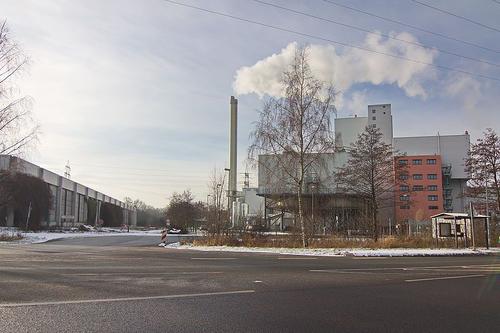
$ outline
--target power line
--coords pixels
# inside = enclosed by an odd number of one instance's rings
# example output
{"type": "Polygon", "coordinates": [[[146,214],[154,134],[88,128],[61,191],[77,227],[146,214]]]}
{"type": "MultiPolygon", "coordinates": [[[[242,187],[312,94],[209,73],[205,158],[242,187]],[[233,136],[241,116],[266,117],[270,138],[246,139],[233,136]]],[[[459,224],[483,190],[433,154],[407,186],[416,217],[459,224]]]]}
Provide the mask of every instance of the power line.
{"type": "MultiPolygon", "coordinates": [[[[146,171],[157,171],[164,172],[167,170],[166,169],[146,168],[134,168],[121,166],[105,165],[88,164],[84,163],[83,164],[79,163],[72,163],[73,166],[77,166],[93,168],[115,169],[129,170],[146,171]]],[[[46,164],[49,165],[50,167],[50,164],[46,164]]]]}
{"type": "Polygon", "coordinates": [[[352,7],[335,2],[330,0],[323,0],[323,1],[336,6],[360,13],[383,20],[419,31],[434,35],[443,38],[457,42],[461,43],[481,49],[496,53],[500,53],[500,50],[498,50],[487,47],[457,38],[449,36],[436,32],[422,28],[389,18],[385,17],[362,10],[352,7]]]}
{"type": "Polygon", "coordinates": [[[494,63],[480,59],[463,55],[435,47],[429,46],[422,43],[409,41],[396,37],[386,34],[366,29],[348,24],[340,22],[327,18],[318,16],[271,3],[259,0],[252,0],[252,1],[265,5],[269,6],[300,15],[331,23],[364,32],[366,33],[384,37],[390,39],[396,40],[405,43],[423,48],[429,50],[437,50],[442,53],[452,55],[461,58],[481,63],[487,64],[493,66],[500,67],[500,64],[494,63]]]}
{"type": "Polygon", "coordinates": [[[493,31],[500,32],[500,29],[490,26],[474,20],[468,18],[448,11],[428,4],[417,0],[409,0],[411,1],[418,4],[432,9],[439,12],[458,18],[474,24],[493,31]]]}
{"type": "Polygon", "coordinates": [[[208,9],[170,0],[163,0],[166,2],[180,6],[194,9],[212,14],[229,18],[277,30],[290,33],[297,35],[340,45],[345,47],[357,49],[368,52],[382,55],[398,59],[423,65],[436,68],[436,69],[460,73],[466,75],[500,82],[499,78],[474,73],[463,70],[430,63],[397,55],[374,50],[367,48],[333,40],[331,39],[318,36],[293,30],[272,25],[224,13],[208,9]]]}

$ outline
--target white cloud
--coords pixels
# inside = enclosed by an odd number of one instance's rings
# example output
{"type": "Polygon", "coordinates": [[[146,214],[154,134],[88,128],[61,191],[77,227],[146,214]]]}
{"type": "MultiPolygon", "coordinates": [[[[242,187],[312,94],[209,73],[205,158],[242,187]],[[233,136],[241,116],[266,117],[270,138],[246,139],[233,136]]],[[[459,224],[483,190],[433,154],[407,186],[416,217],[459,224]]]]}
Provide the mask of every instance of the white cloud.
{"type": "MultiPolygon", "coordinates": [[[[435,50],[425,49],[414,45],[406,44],[390,39],[385,39],[376,35],[368,35],[361,46],[377,52],[396,55],[400,57],[412,59],[418,62],[406,61],[384,55],[351,48],[341,52],[331,45],[309,45],[309,61],[312,72],[318,79],[333,83],[340,93],[345,93],[349,88],[358,83],[370,83],[374,85],[393,84],[404,90],[407,96],[426,98],[427,93],[423,85],[424,81],[435,78],[434,69],[422,63],[432,63],[439,52],[435,50]]],[[[240,68],[236,74],[233,87],[237,95],[255,93],[261,97],[265,95],[280,96],[282,89],[279,82],[281,73],[286,70],[293,58],[295,49],[299,46],[295,42],[288,45],[278,53],[259,61],[253,66],[240,68]]],[[[417,38],[405,32],[397,34],[391,33],[394,37],[417,43],[417,38]]],[[[341,94],[338,101],[342,101],[341,94]]]]}

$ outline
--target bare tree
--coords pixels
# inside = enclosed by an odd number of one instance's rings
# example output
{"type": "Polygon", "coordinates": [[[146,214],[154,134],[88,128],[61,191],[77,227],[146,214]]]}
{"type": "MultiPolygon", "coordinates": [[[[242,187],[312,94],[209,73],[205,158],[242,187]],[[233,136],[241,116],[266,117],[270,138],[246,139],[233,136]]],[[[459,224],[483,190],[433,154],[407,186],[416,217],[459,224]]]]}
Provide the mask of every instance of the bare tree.
{"type": "Polygon", "coordinates": [[[469,173],[470,179],[468,183],[467,194],[468,196],[476,199],[475,208],[481,209],[485,212],[494,213],[492,216],[493,220],[491,224],[491,241],[495,241],[498,237],[499,232],[498,219],[500,212],[500,138],[493,129],[489,128],[483,133],[483,137],[478,139],[475,143],[471,145],[466,163],[466,169],[469,173]]]}
{"type": "Polygon", "coordinates": [[[469,195],[476,197],[484,197],[486,187],[492,190],[495,204],[493,211],[500,212],[500,138],[493,129],[489,128],[484,132],[483,138],[479,138],[475,144],[471,144],[470,150],[466,162],[466,168],[471,178],[469,182],[469,195]]]}
{"type": "Polygon", "coordinates": [[[297,195],[298,211],[303,247],[307,246],[306,228],[303,207],[303,192],[305,188],[305,179],[312,165],[320,161],[320,154],[332,151],[334,147],[331,126],[331,115],[335,111],[334,106],[335,93],[332,85],[328,85],[313,77],[308,63],[307,48],[297,48],[293,61],[288,70],[284,72],[281,81],[283,88],[283,96],[279,98],[269,98],[259,114],[259,118],[251,135],[252,144],[249,148],[249,158],[255,161],[261,155],[272,155],[274,166],[269,166],[259,162],[259,168],[267,168],[269,172],[279,175],[280,181],[287,182],[286,186],[297,195]]]}
{"type": "Polygon", "coordinates": [[[369,219],[373,238],[376,242],[378,238],[378,222],[380,209],[392,205],[394,198],[394,194],[397,186],[401,185],[402,181],[396,181],[396,179],[402,180],[401,175],[407,174],[407,169],[404,164],[396,163],[392,145],[388,144],[383,141],[383,135],[377,127],[367,126],[363,133],[359,134],[356,142],[351,144],[348,151],[349,158],[345,166],[337,170],[336,176],[340,184],[348,191],[358,195],[366,199],[368,204],[369,214],[369,219]]]}
{"type": "Polygon", "coordinates": [[[24,54],[21,48],[10,37],[8,28],[5,21],[0,26],[0,154],[7,154],[16,155],[24,152],[29,145],[36,141],[39,128],[35,123],[31,117],[31,99],[28,97],[18,97],[12,81],[17,76],[23,71],[28,63],[28,59],[24,54]]]}
{"type": "Polygon", "coordinates": [[[207,208],[207,220],[209,233],[214,234],[219,234],[227,229],[227,219],[225,207],[226,207],[226,192],[225,188],[226,180],[225,173],[219,172],[214,167],[208,183],[207,208]]]}
{"type": "Polygon", "coordinates": [[[194,199],[190,190],[186,190],[181,193],[174,192],[171,197],[169,204],[166,210],[166,215],[169,219],[172,226],[181,230],[186,231],[190,228],[194,227],[196,224],[195,220],[199,218],[201,213],[200,206],[194,199]]]}

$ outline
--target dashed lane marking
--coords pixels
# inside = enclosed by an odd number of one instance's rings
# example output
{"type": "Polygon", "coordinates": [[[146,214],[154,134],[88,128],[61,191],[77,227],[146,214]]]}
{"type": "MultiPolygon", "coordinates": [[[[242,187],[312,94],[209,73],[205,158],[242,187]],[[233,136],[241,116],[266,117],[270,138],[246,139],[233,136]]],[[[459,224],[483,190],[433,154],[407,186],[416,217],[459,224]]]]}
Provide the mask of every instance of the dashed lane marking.
{"type": "Polygon", "coordinates": [[[460,276],[451,276],[443,277],[427,278],[415,279],[405,280],[405,282],[420,282],[427,281],[442,280],[457,279],[470,278],[483,277],[486,275],[464,275],[460,276]]]}
{"type": "Polygon", "coordinates": [[[223,258],[215,257],[200,257],[198,258],[190,258],[193,260],[235,260],[238,258],[227,258],[221,257],[223,258]]]}
{"type": "Polygon", "coordinates": [[[212,271],[208,272],[129,272],[97,273],[76,273],[62,274],[60,275],[71,276],[104,276],[111,275],[109,276],[122,275],[185,275],[208,274],[223,274],[223,272],[217,271],[212,271]]]}

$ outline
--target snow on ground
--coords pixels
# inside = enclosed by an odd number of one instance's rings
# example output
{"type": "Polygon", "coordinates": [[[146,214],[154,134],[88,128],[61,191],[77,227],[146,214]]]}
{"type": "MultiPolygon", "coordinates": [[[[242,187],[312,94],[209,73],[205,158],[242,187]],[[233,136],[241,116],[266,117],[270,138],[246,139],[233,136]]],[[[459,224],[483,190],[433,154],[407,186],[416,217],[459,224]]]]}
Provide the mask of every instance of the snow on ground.
{"type": "MultiPolygon", "coordinates": [[[[154,236],[160,238],[161,230],[147,230],[143,231],[135,230],[128,232],[125,230],[117,228],[103,228],[99,231],[91,231],[81,232],[77,231],[71,232],[72,231],[61,232],[49,232],[45,231],[39,232],[21,232],[23,239],[17,241],[3,242],[0,243],[9,244],[43,243],[52,240],[66,238],[79,238],[90,237],[113,236],[154,236]]],[[[18,230],[11,228],[0,228],[0,232],[7,233],[16,233],[18,230]]]]}
{"type": "Polygon", "coordinates": [[[416,248],[408,249],[403,248],[387,249],[374,249],[352,248],[310,248],[306,249],[300,248],[274,248],[242,247],[220,246],[204,246],[182,245],[179,243],[165,245],[165,248],[184,249],[202,251],[231,252],[275,253],[273,254],[312,256],[345,256],[368,257],[391,257],[414,256],[440,256],[475,255],[483,255],[487,254],[500,253],[500,248],[494,248],[487,250],[484,248],[474,250],[472,249],[436,249],[424,248],[420,249],[416,248]]]}

